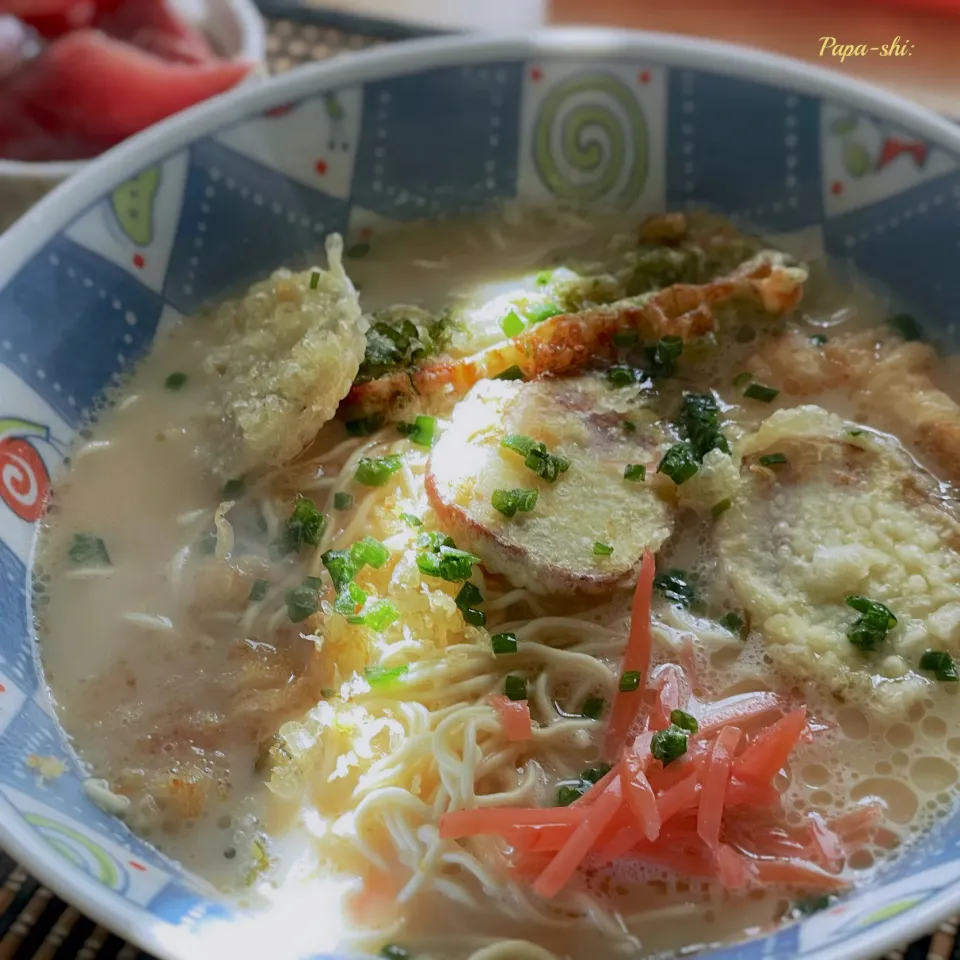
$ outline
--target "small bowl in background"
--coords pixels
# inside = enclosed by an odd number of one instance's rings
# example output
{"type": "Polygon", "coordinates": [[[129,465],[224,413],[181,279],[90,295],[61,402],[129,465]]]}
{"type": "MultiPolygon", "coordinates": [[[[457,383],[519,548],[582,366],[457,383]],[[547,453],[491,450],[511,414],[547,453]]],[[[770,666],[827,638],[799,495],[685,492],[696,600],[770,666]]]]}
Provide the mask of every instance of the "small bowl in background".
{"type": "MultiPolygon", "coordinates": [[[[183,17],[202,31],[218,55],[226,59],[240,59],[262,64],[265,60],[266,36],[264,22],[253,0],[173,0],[173,5],[183,17]]],[[[0,159],[0,231],[4,230],[43,196],[59,183],[85,167],[89,160],[28,162],[0,159]]],[[[249,77],[255,78],[264,71],[254,71],[249,77]]]]}

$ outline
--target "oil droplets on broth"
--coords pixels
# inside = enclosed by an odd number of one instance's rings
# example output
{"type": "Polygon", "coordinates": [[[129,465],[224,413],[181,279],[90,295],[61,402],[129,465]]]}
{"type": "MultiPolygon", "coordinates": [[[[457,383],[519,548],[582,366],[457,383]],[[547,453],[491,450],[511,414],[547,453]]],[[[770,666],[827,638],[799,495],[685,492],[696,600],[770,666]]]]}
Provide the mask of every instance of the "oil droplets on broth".
{"type": "MultiPolygon", "coordinates": [[[[669,695],[703,725],[720,705],[743,719],[740,755],[781,715],[806,704],[808,723],[765,800],[744,786],[740,819],[724,820],[722,843],[749,863],[755,852],[738,833],[750,819],[778,858],[806,859],[838,889],[861,882],[956,804],[959,754],[958,685],[920,665],[931,649],[943,671],[960,650],[960,604],[936,570],[956,562],[956,499],[932,409],[956,414],[941,367],[894,327],[879,296],[813,262],[807,270],[711,218],[667,216],[646,223],[513,209],[475,220],[415,225],[382,234],[363,258],[345,261],[368,327],[360,373],[344,358],[341,419],[329,422],[299,458],[226,476],[211,472],[211,417],[249,439],[241,380],[231,385],[229,414],[223,414],[224,378],[240,368],[257,390],[262,382],[308,390],[310,372],[289,359],[313,336],[346,337],[353,289],[337,281],[338,324],[307,313],[334,273],[314,269],[273,278],[239,302],[182,323],[166,334],[85,431],[51,505],[38,550],[36,611],[43,663],[62,721],[93,778],[105,778],[133,828],[244,906],[263,913],[250,942],[296,931],[296,949],[364,951],[437,960],[589,958],[601,936],[611,955],[652,958],[751,935],[797,915],[811,892],[777,881],[725,890],[706,853],[683,861],[644,855],[643,837],[607,863],[597,847],[555,900],[530,888],[554,852],[518,856],[522,833],[450,839],[437,830],[445,812],[558,809],[558,827],[604,791],[610,713],[632,681],[623,659],[642,551],[622,529],[655,518],[661,532],[652,609],[653,663],[637,682],[645,716],[669,695]],[[883,815],[833,862],[808,838],[877,803],[883,815]],[[859,635],[846,596],[862,594],[897,619],[878,626],[876,605],[859,635]],[[506,738],[503,702],[527,705],[530,733],[506,738]]],[[[672,767],[655,753],[649,772],[660,805],[672,767]]],[[[687,766],[697,760],[697,736],[681,729],[687,766]]]]}

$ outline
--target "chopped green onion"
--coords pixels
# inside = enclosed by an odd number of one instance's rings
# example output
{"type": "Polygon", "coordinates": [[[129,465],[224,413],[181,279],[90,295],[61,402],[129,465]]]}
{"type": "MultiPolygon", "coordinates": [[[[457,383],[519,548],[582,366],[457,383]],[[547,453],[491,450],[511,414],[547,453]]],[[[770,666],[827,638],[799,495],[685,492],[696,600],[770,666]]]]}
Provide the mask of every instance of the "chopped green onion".
{"type": "Polygon", "coordinates": [[[93,533],[74,533],[68,552],[71,563],[78,566],[111,566],[111,560],[103,539],[92,534],[93,533]]]}
{"type": "Polygon", "coordinates": [[[728,612],[721,617],[718,621],[722,627],[737,636],[742,636],[744,626],[745,622],[742,616],[736,612],[728,612]]]}
{"type": "Polygon", "coordinates": [[[711,394],[688,394],[684,395],[680,423],[696,461],[700,463],[711,449],[718,449],[722,452],[730,454],[730,446],[720,427],[720,409],[716,398],[711,394]]]}
{"type": "Polygon", "coordinates": [[[399,618],[399,612],[396,607],[391,601],[384,599],[377,599],[367,603],[360,612],[346,615],[347,622],[352,624],[365,626],[376,632],[381,632],[399,618]]]}
{"type": "Polygon", "coordinates": [[[847,431],[847,434],[851,437],[858,437],[862,435],[865,431],[861,429],[852,429],[847,431]]]}
{"type": "Polygon", "coordinates": [[[679,486],[695,475],[699,469],[692,448],[688,442],[680,442],[669,448],[658,466],[657,471],[666,475],[679,486]]]}
{"type": "Polygon", "coordinates": [[[695,600],[695,591],[685,571],[678,569],[668,569],[654,578],[653,586],[662,593],[665,598],[674,603],[688,608],[695,600]]]}
{"type": "Polygon", "coordinates": [[[417,557],[417,566],[422,573],[451,582],[465,581],[471,576],[473,564],[481,562],[479,558],[465,551],[447,546],[441,546],[437,552],[420,552],[417,557]]]}
{"type": "Polygon", "coordinates": [[[926,650],[920,658],[920,668],[926,671],[933,672],[938,681],[947,682],[957,682],[960,678],[954,661],[950,654],[944,651],[932,650],[926,650]]]}
{"type": "Polygon", "coordinates": [[[385,960],[413,960],[413,955],[405,948],[397,944],[388,944],[381,948],[380,955],[385,960]]]}
{"type": "Polygon", "coordinates": [[[582,708],[582,715],[587,718],[596,720],[600,717],[605,706],[605,702],[604,698],[594,697],[589,697],[584,700],[582,708]]]}
{"type": "Polygon", "coordinates": [[[523,381],[525,376],[520,366],[515,363],[491,379],[509,381],[523,381]]]}
{"type": "Polygon", "coordinates": [[[179,391],[187,382],[187,375],[181,372],[174,372],[167,376],[164,383],[166,389],[172,391],[179,391]]]}
{"type": "Polygon", "coordinates": [[[525,435],[513,434],[507,434],[500,442],[500,446],[511,450],[523,456],[527,455],[537,443],[533,438],[525,435]]]}
{"type": "Polygon", "coordinates": [[[527,682],[524,677],[516,675],[508,675],[505,680],[505,694],[510,700],[517,701],[522,701],[527,699],[527,682]]]}
{"type": "Polygon", "coordinates": [[[640,339],[640,335],[638,331],[634,330],[622,330],[614,333],[612,339],[614,345],[624,348],[636,345],[640,339]]]}
{"type": "Polygon", "coordinates": [[[409,437],[411,442],[428,448],[433,446],[436,427],[436,418],[431,416],[417,415],[413,424],[402,422],[397,424],[398,431],[409,437]]]}
{"type": "Polygon", "coordinates": [[[400,665],[396,667],[392,667],[369,666],[364,668],[364,678],[372,688],[381,688],[390,686],[395,681],[406,675],[409,669],[407,665],[400,665]]]}
{"type": "Polygon", "coordinates": [[[614,551],[613,545],[601,542],[594,542],[593,547],[593,554],[596,556],[610,556],[614,551]]]}
{"type": "Polygon", "coordinates": [[[360,259],[367,255],[370,249],[370,243],[362,242],[353,245],[346,249],[344,255],[349,258],[354,259],[360,259]]]}
{"type": "Polygon", "coordinates": [[[538,501],[538,492],[534,489],[519,488],[511,490],[495,489],[491,497],[491,504],[497,511],[509,518],[515,516],[517,512],[531,512],[538,501]]]}
{"type": "Polygon", "coordinates": [[[356,481],[366,486],[377,487],[385,485],[391,476],[402,468],[402,461],[400,456],[396,454],[391,454],[380,458],[362,458],[358,464],[355,476],[356,481]]]}
{"type": "Polygon", "coordinates": [[[632,368],[627,366],[619,365],[610,367],[607,372],[607,379],[610,384],[617,387],[623,387],[635,384],[638,380],[637,372],[632,368]]]}
{"type": "Polygon", "coordinates": [[[653,379],[662,379],[672,376],[675,371],[675,364],[683,352],[683,339],[674,335],[669,335],[662,338],[654,344],[646,347],[645,354],[647,362],[646,371],[649,377],[653,379]]]}
{"type": "Polygon", "coordinates": [[[623,472],[624,479],[635,482],[641,482],[645,480],[646,473],[646,469],[645,465],[639,464],[628,464],[623,472]]]}
{"type": "Polygon", "coordinates": [[[378,570],[386,563],[390,556],[390,551],[384,544],[372,537],[368,536],[352,545],[350,552],[358,571],[366,564],[378,570]]]}
{"type": "Polygon", "coordinates": [[[494,634],[491,638],[491,643],[494,654],[498,655],[516,653],[518,649],[518,642],[515,634],[510,632],[494,634]]]}
{"type": "Polygon", "coordinates": [[[639,671],[625,671],[620,676],[618,688],[620,692],[634,692],[639,688],[640,684],[641,675],[639,671]]]}
{"type": "Polygon", "coordinates": [[[526,308],[525,314],[531,325],[538,324],[554,316],[561,315],[565,312],[555,304],[550,303],[540,305],[526,308]]]}
{"type": "Polygon", "coordinates": [[[240,498],[245,492],[245,477],[231,479],[225,483],[222,489],[221,496],[223,500],[235,500],[240,498]]]}
{"type": "Polygon", "coordinates": [[[426,549],[437,553],[442,546],[455,547],[455,542],[451,537],[439,531],[425,531],[418,536],[416,546],[421,549],[426,549]]]}
{"type": "Polygon", "coordinates": [[[635,423],[625,419],[622,423],[624,430],[628,432],[635,432],[637,428],[635,423]]]}
{"type": "Polygon", "coordinates": [[[898,314],[887,320],[887,324],[906,341],[925,341],[926,337],[922,328],[915,318],[908,314],[898,314]]]}
{"type": "Polygon", "coordinates": [[[333,499],[334,505],[334,509],[338,511],[345,511],[350,509],[353,505],[354,499],[351,494],[343,492],[336,492],[333,499]]]}
{"type": "Polygon", "coordinates": [[[500,322],[501,329],[506,336],[512,338],[517,336],[523,332],[525,326],[523,321],[515,310],[511,310],[500,322]]]}
{"type": "Polygon", "coordinates": [[[651,741],[651,752],[654,758],[660,760],[667,765],[686,753],[689,731],[672,723],[667,729],[655,733],[651,741]]]}
{"type": "Polygon", "coordinates": [[[580,776],[582,781],[591,785],[595,785],[609,772],[611,768],[608,764],[602,763],[594,768],[589,768],[583,771],[580,776]]]}
{"type": "Polygon", "coordinates": [[[278,559],[291,553],[298,552],[304,545],[317,546],[322,538],[325,527],[325,519],[312,500],[299,496],[289,519],[279,538],[271,547],[271,554],[278,559]]]}
{"type": "Polygon", "coordinates": [[[478,604],[483,602],[483,596],[474,583],[465,582],[458,593],[455,602],[467,623],[479,627],[484,626],[486,622],[486,614],[477,608],[478,604]]]}
{"type": "Polygon", "coordinates": [[[553,270],[544,270],[537,273],[535,280],[536,286],[546,286],[551,282],[553,275],[553,270]]]}
{"type": "Polygon", "coordinates": [[[735,388],[741,389],[747,386],[753,379],[753,375],[749,372],[741,372],[733,378],[732,383],[735,388]]]}
{"type": "Polygon", "coordinates": [[[321,274],[317,271],[312,271],[310,277],[309,286],[311,290],[316,290],[318,287],[321,274]]]}
{"type": "Polygon", "coordinates": [[[730,498],[726,498],[714,504],[711,510],[711,515],[714,520],[731,508],[731,502],[730,498]]]}
{"type": "Polygon", "coordinates": [[[778,395],[781,390],[758,383],[751,383],[743,393],[745,397],[766,403],[772,402],[778,395]]]}
{"type": "Polygon", "coordinates": [[[345,422],[344,426],[348,435],[355,437],[367,436],[376,433],[383,425],[384,419],[381,414],[374,414],[367,417],[357,419],[345,422]]]}
{"type": "Polygon", "coordinates": [[[286,592],[285,598],[289,619],[295,623],[302,622],[319,609],[319,591],[321,584],[320,578],[314,577],[309,577],[299,586],[286,592]]]}
{"type": "Polygon", "coordinates": [[[880,603],[861,596],[848,596],[844,599],[847,605],[862,614],[847,630],[847,637],[853,645],[864,651],[875,651],[884,640],[888,631],[897,625],[897,619],[887,607],[880,603]]]}
{"type": "Polygon", "coordinates": [[[788,462],[785,454],[779,452],[771,454],[764,455],[759,458],[760,465],[767,467],[785,464],[788,462]]]}
{"type": "Polygon", "coordinates": [[[554,482],[560,474],[567,471],[571,465],[571,461],[559,454],[555,455],[548,452],[546,445],[528,436],[512,434],[504,437],[500,442],[500,446],[524,456],[524,464],[547,482],[554,482]]]}
{"type": "Polygon", "coordinates": [[[678,709],[674,709],[670,715],[670,723],[687,731],[693,735],[698,732],[699,726],[695,717],[685,711],[678,709]]]}
{"type": "Polygon", "coordinates": [[[828,341],[828,337],[823,334],[816,334],[809,337],[811,344],[819,347],[825,345],[828,341]]]}
{"type": "Polygon", "coordinates": [[[261,601],[267,594],[269,587],[269,582],[264,579],[257,579],[252,586],[247,601],[251,603],[261,601]]]}
{"type": "Polygon", "coordinates": [[[337,593],[333,607],[335,612],[347,618],[354,617],[362,609],[368,598],[367,593],[351,580],[344,586],[343,590],[337,593]]]}
{"type": "Polygon", "coordinates": [[[562,785],[557,789],[557,806],[568,806],[584,794],[578,786],[562,785]]]}
{"type": "Polygon", "coordinates": [[[414,515],[408,513],[402,512],[399,517],[404,520],[410,527],[418,528],[423,526],[423,521],[414,515]]]}

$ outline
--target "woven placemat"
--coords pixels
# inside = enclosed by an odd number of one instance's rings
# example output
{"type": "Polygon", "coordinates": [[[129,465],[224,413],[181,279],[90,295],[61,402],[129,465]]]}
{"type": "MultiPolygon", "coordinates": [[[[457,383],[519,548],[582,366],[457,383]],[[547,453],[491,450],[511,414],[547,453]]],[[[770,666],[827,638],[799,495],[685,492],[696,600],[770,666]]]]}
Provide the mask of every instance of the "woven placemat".
{"type": "MultiPolygon", "coordinates": [[[[66,903],[32,877],[26,870],[0,851],[0,960],[155,960],[151,956],[113,934],[66,903]]],[[[382,44],[396,38],[395,31],[389,36],[346,31],[323,23],[318,14],[299,11],[289,17],[272,17],[268,19],[267,51],[271,72],[282,73],[302,64],[382,44]]],[[[960,960],[959,917],[954,917],[932,934],[888,955],[884,960],[960,960]]],[[[270,0],[271,9],[278,6],[277,0],[270,0]]]]}

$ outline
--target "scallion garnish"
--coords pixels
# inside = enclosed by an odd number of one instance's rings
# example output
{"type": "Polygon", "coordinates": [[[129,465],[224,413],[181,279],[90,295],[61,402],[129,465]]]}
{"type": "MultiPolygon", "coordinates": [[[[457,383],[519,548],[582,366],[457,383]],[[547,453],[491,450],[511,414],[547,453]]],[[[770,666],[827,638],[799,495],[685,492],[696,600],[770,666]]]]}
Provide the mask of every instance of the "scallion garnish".
{"type": "Polygon", "coordinates": [[[422,573],[451,582],[458,582],[468,580],[471,574],[473,564],[480,563],[480,558],[462,550],[447,546],[441,546],[436,552],[420,552],[417,556],[417,566],[422,573]]]}
{"type": "Polygon", "coordinates": [[[607,372],[607,379],[610,384],[616,387],[625,387],[637,383],[639,378],[637,373],[633,368],[622,365],[617,365],[609,368],[607,372]]]}
{"type": "Polygon", "coordinates": [[[786,464],[788,462],[785,454],[778,452],[761,456],[759,460],[760,465],[767,467],[786,464]]]}
{"type": "Polygon", "coordinates": [[[397,427],[398,431],[408,437],[411,442],[428,448],[432,446],[434,439],[436,427],[436,420],[433,416],[417,415],[414,423],[398,422],[397,427]]]}
{"type": "Polygon", "coordinates": [[[508,518],[515,516],[517,512],[531,512],[538,501],[538,490],[521,488],[512,490],[498,489],[494,490],[491,499],[492,507],[508,518]]]}
{"type": "Polygon", "coordinates": [[[409,669],[407,665],[401,665],[394,667],[369,666],[364,669],[364,678],[369,684],[374,689],[387,687],[406,675],[409,669]]]}
{"type": "Polygon", "coordinates": [[[353,505],[354,499],[351,494],[344,492],[336,492],[333,499],[334,509],[338,511],[345,511],[351,509],[353,505]]]}
{"type": "Polygon", "coordinates": [[[864,651],[875,651],[884,640],[888,631],[897,625],[897,619],[887,607],[878,602],[862,596],[846,596],[845,603],[862,615],[847,629],[847,637],[853,645],[864,651]]]}
{"type": "Polygon", "coordinates": [[[269,582],[264,579],[256,579],[252,586],[248,598],[248,602],[253,603],[262,600],[267,594],[269,587],[269,582]]]}
{"type": "Polygon", "coordinates": [[[320,273],[317,271],[312,271],[310,277],[309,286],[311,290],[315,290],[318,288],[320,277],[320,273]]]}
{"type": "Polygon", "coordinates": [[[646,469],[645,465],[639,464],[628,464],[625,469],[623,475],[625,480],[636,482],[641,482],[645,480],[646,473],[646,469]]]}
{"type": "Polygon", "coordinates": [[[667,765],[686,753],[689,731],[672,723],[669,727],[656,733],[651,740],[651,750],[652,756],[667,765]]]}
{"type": "Polygon", "coordinates": [[[319,609],[319,591],[322,581],[317,577],[308,577],[301,585],[288,591],[285,596],[289,620],[295,623],[302,622],[319,609]]]}
{"type": "Polygon", "coordinates": [[[381,414],[373,414],[369,416],[345,422],[344,426],[348,435],[356,437],[371,435],[379,430],[383,425],[384,419],[381,414]]]}
{"type": "Polygon", "coordinates": [[[742,389],[748,385],[753,379],[753,375],[749,372],[741,372],[734,377],[731,384],[737,389],[742,389]]]}
{"type": "Polygon", "coordinates": [[[165,389],[172,391],[179,391],[186,383],[188,378],[186,374],[181,372],[175,372],[168,375],[164,382],[165,389]]]}
{"type": "Polygon", "coordinates": [[[637,428],[635,423],[625,419],[622,423],[624,430],[628,432],[635,432],[637,428]]]}
{"type": "Polygon", "coordinates": [[[558,454],[550,454],[545,444],[541,443],[526,435],[509,434],[500,441],[500,446],[524,456],[524,465],[548,482],[555,482],[560,473],[566,472],[572,464],[568,458],[558,454]]]}
{"type": "Polygon", "coordinates": [[[420,518],[408,513],[402,512],[399,517],[410,526],[415,528],[419,528],[423,526],[423,522],[420,518]]]}
{"type": "Polygon", "coordinates": [[[680,442],[670,447],[665,454],[657,468],[657,472],[666,475],[677,485],[681,485],[695,475],[699,468],[693,450],[688,442],[680,442]]]}
{"type": "Polygon", "coordinates": [[[546,286],[551,282],[553,275],[553,270],[544,270],[536,274],[535,283],[538,286],[546,286]]]}
{"type": "Polygon", "coordinates": [[[695,591],[685,571],[678,569],[669,569],[655,576],[653,586],[662,593],[664,597],[674,603],[688,608],[693,602],[695,597],[695,591]]]}
{"type": "Polygon", "coordinates": [[[368,536],[353,544],[350,549],[350,553],[358,571],[365,565],[378,569],[386,563],[390,556],[390,551],[384,544],[372,537],[368,536]]]}
{"type": "Polygon", "coordinates": [[[714,520],[730,509],[732,504],[730,498],[726,498],[714,504],[711,510],[711,515],[714,520]]]}
{"type": "Polygon", "coordinates": [[[675,364],[683,352],[683,339],[674,335],[669,335],[660,339],[654,344],[646,346],[644,351],[646,359],[645,373],[652,379],[662,379],[672,376],[675,371],[675,364]]]}
{"type": "Polygon", "coordinates": [[[392,454],[377,458],[363,458],[359,461],[355,476],[356,481],[366,486],[377,487],[385,485],[391,476],[402,468],[402,461],[400,456],[396,454],[392,454]]]}
{"type": "Polygon", "coordinates": [[[517,336],[522,333],[525,327],[524,323],[515,310],[511,310],[500,322],[501,329],[506,336],[512,338],[517,336]]]}
{"type": "Polygon", "coordinates": [[[91,533],[74,533],[68,552],[71,563],[77,566],[111,566],[111,560],[103,539],[91,533]]]}
{"type": "Polygon", "coordinates": [[[505,694],[510,700],[517,701],[527,700],[527,682],[524,677],[516,675],[508,675],[505,680],[505,694]]]}
{"type": "Polygon", "coordinates": [[[691,714],[679,709],[673,709],[670,715],[670,723],[689,732],[691,734],[696,734],[699,728],[697,720],[691,714]]]}
{"type": "Polygon", "coordinates": [[[605,704],[604,698],[594,697],[589,697],[584,700],[581,712],[583,716],[594,720],[599,719],[603,711],[605,704]]]}
{"type": "Polygon", "coordinates": [[[358,613],[347,614],[345,618],[351,625],[361,625],[380,633],[399,618],[399,612],[396,607],[391,601],[384,599],[375,599],[366,603],[358,613]]]}
{"type": "Polygon", "coordinates": [[[593,554],[596,556],[610,556],[615,551],[612,545],[598,541],[593,543],[593,554]]]}
{"type": "Polygon", "coordinates": [[[778,395],[781,390],[758,383],[752,383],[743,391],[743,396],[755,400],[766,403],[772,402],[778,395]]]}
{"type": "Polygon", "coordinates": [[[529,307],[525,310],[525,314],[531,325],[538,324],[554,316],[563,314],[564,312],[560,307],[553,303],[545,303],[545,304],[529,307]]]}
{"type": "Polygon", "coordinates": [[[957,682],[960,678],[954,661],[950,654],[945,651],[935,650],[926,650],[921,656],[919,664],[921,669],[934,673],[937,680],[943,682],[957,682]]]}
{"type": "Polygon", "coordinates": [[[476,607],[483,602],[482,592],[470,581],[464,583],[457,595],[455,602],[465,621],[469,624],[479,627],[484,626],[486,622],[485,613],[476,607]]]}
{"type": "Polygon", "coordinates": [[[712,394],[686,394],[683,398],[683,407],[680,420],[680,425],[697,462],[701,462],[708,452],[714,449],[718,449],[725,453],[730,453],[730,446],[720,427],[720,411],[718,402],[712,394]]]}
{"type": "Polygon", "coordinates": [[[579,786],[573,786],[565,784],[558,787],[557,792],[557,806],[568,806],[576,800],[580,798],[583,794],[579,786]]]}
{"type": "Polygon", "coordinates": [[[497,655],[516,653],[518,649],[518,642],[515,634],[510,632],[494,634],[491,638],[491,643],[494,654],[497,655]]]}
{"type": "Polygon", "coordinates": [[[640,684],[641,675],[639,671],[624,671],[621,675],[619,681],[618,688],[620,692],[634,692],[639,688],[640,684]]]}
{"type": "Polygon", "coordinates": [[[496,380],[513,381],[521,381],[525,379],[525,375],[519,365],[514,364],[504,370],[492,378],[496,380]]]}
{"type": "Polygon", "coordinates": [[[300,496],[298,499],[283,531],[271,548],[272,555],[278,559],[298,551],[305,545],[315,546],[319,544],[325,528],[325,519],[312,500],[300,496]]]}
{"type": "Polygon", "coordinates": [[[722,627],[737,636],[742,636],[745,622],[742,616],[735,612],[729,612],[720,617],[719,622],[722,627]]]}

